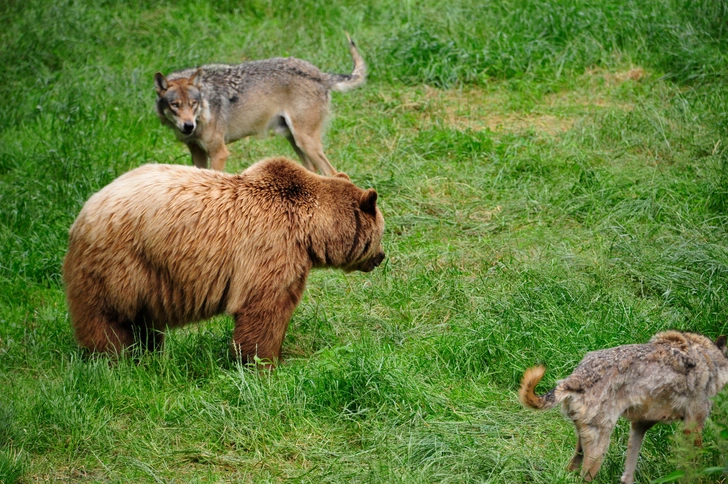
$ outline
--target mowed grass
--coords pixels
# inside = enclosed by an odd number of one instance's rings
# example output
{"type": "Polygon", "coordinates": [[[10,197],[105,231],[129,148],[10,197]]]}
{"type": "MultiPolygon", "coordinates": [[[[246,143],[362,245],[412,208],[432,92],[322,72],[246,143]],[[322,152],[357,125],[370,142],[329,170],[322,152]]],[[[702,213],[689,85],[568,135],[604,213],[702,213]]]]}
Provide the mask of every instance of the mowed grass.
{"type": "MultiPolygon", "coordinates": [[[[145,482],[580,482],[564,469],[576,444],[572,427],[557,411],[538,413],[522,409],[515,396],[523,369],[540,362],[548,365],[543,391],[570,372],[587,351],[648,340],[653,333],[670,328],[703,332],[712,337],[728,332],[728,87],[728,10],[722,2],[627,2],[335,1],[99,2],[30,0],[0,5],[3,115],[0,119],[0,482],[145,482]],[[146,162],[190,164],[188,151],[155,116],[152,74],[194,65],[293,55],[331,71],[348,72],[351,67],[343,31],[352,33],[371,70],[367,86],[333,98],[334,113],[325,142],[328,158],[361,187],[376,187],[387,224],[384,265],[369,274],[314,271],[283,345],[285,364],[269,375],[240,366],[227,352],[233,322],[226,316],[169,333],[164,351],[131,361],[84,356],[72,339],[60,272],[70,226],[86,199],[115,177],[146,162]]],[[[728,396],[718,396],[700,451],[678,438],[680,425],[658,426],[648,433],[638,464],[638,483],[670,475],[691,481],[725,482],[725,473],[703,470],[728,467],[728,396]]],[[[283,139],[250,140],[233,143],[227,170],[236,173],[265,156],[294,153],[283,139]]],[[[597,482],[617,482],[623,470],[628,425],[620,422],[597,482]]]]}

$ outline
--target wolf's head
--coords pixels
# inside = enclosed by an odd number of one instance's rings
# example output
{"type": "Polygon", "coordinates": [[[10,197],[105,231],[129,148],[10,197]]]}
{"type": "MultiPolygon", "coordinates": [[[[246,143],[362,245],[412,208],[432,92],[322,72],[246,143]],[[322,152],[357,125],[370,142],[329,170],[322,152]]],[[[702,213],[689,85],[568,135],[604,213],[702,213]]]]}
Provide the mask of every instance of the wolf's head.
{"type": "Polygon", "coordinates": [[[154,77],[155,88],[158,95],[157,104],[158,114],[166,119],[181,133],[186,136],[191,136],[197,127],[197,120],[201,109],[202,99],[200,88],[203,69],[199,68],[189,78],[178,78],[169,80],[158,71],[154,77]]]}

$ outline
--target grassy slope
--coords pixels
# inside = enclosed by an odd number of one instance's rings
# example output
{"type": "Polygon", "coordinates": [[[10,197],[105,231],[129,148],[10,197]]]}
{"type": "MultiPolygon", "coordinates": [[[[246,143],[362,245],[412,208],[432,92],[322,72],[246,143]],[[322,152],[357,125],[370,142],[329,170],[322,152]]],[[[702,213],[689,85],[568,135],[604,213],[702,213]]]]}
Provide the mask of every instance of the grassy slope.
{"type": "MultiPolygon", "coordinates": [[[[725,10],[713,3],[653,2],[403,2],[337,3],[309,0],[288,7],[287,2],[181,2],[11,2],[0,6],[0,19],[11,28],[0,34],[0,64],[6,66],[0,92],[6,105],[0,124],[0,461],[0,480],[172,481],[397,481],[577,482],[563,470],[574,443],[573,430],[557,413],[535,414],[521,409],[514,395],[522,369],[541,361],[549,365],[544,387],[569,372],[587,350],[644,340],[666,327],[726,334],[728,163],[725,10]],[[387,263],[369,275],[314,272],[283,347],[288,363],[264,379],[227,359],[230,320],[224,317],[171,334],[164,352],[136,363],[82,359],[70,332],[59,271],[69,227],[86,198],[120,174],[147,161],[189,164],[187,152],[153,114],[152,73],[202,63],[295,54],[333,72],[350,69],[342,30],[352,31],[371,69],[370,83],[358,91],[334,96],[335,114],[327,138],[327,156],[359,185],[377,187],[387,223],[387,263]]],[[[637,472],[641,482],[670,473],[690,451],[671,441],[674,428],[665,426],[649,433],[637,472]]],[[[695,467],[724,465],[728,438],[718,435],[728,418],[728,403],[721,399],[706,432],[706,446],[695,467]]],[[[231,146],[230,171],[238,171],[263,156],[292,153],[284,140],[245,140],[231,146]]],[[[627,428],[620,424],[598,482],[615,482],[622,470],[627,428]]]]}

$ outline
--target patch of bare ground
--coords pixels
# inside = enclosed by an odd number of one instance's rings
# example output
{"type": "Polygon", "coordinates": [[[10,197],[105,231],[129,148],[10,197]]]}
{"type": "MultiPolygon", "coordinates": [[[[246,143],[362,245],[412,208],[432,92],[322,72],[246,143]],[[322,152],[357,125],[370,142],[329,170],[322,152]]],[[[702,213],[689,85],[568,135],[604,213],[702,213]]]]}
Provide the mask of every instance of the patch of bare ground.
{"type": "Polygon", "coordinates": [[[648,75],[642,67],[634,67],[624,71],[611,72],[601,69],[588,70],[579,79],[575,88],[545,95],[527,109],[511,109],[510,93],[497,87],[485,88],[468,86],[451,90],[441,90],[429,87],[403,92],[395,109],[405,111],[417,111],[422,114],[423,124],[446,125],[457,130],[487,130],[504,133],[518,133],[529,131],[548,136],[558,136],[570,130],[577,120],[604,109],[631,111],[634,104],[619,99],[616,90],[624,82],[640,82],[648,75]]]}
{"type": "Polygon", "coordinates": [[[562,91],[545,96],[545,104],[552,108],[608,108],[626,111],[634,110],[634,104],[619,99],[615,92],[619,86],[627,82],[640,82],[648,76],[647,72],[641,67],[633,67],[624,71],[610,72],[600,68],[589,69],[579,77],[576,89],[562,91]]]}

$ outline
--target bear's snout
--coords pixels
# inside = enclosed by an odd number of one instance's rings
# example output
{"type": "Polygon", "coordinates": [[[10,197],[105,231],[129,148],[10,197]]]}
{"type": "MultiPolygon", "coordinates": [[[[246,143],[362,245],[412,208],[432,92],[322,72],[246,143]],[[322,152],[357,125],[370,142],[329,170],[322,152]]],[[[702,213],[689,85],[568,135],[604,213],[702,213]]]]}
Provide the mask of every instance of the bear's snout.
{"type": "Polygon", "coordinates": [[[378,254],[371,260],[372,262],[372,268],[374,268],[378,267],[385,258],[387,256],[382,252],[378,254]]]}
{"type": "Polygon", "coordinates": [[[380,252],[372,258],[365,261],[360,265],[357,269],[363,272],[369,272],[373,270],[380,265],[383,260],[384,260],[386,256],[384,252],[380,252]]]}

